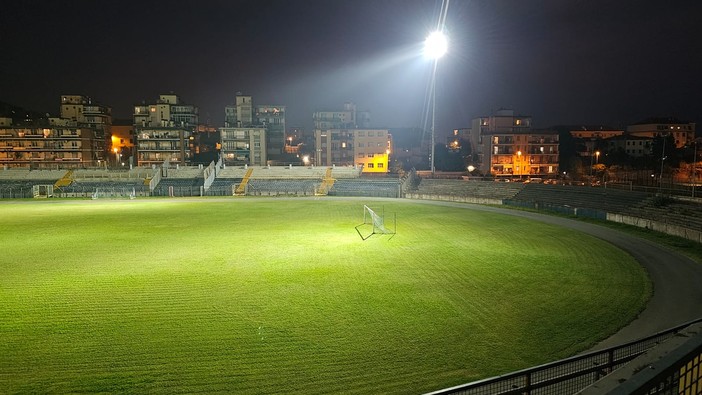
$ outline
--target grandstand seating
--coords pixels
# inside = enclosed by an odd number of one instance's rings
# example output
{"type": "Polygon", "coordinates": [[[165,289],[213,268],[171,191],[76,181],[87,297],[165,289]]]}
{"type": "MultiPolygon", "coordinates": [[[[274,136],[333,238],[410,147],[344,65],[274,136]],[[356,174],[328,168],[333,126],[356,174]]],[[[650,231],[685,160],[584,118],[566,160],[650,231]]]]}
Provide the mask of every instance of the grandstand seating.
{"type": "Polygon", "coordinates": [[[524,184],[518,183],[509,183],[489,181],[471,181],[448,179],[422,179],[417,188],[416,192],[420,194],[431,195],[466,196],[480,198],[505,199],[513,197],[523,188],[524,184]]]}
{"type": "Polygon", "coordinates": [[[170,196],[172,191],[174,196],[200,196],[202,192],[200,188],[204,186],[204,178],[162,178],[161,180],[152,193],[156,196],[170,196]]]}
{"type": "Polygon", "coordinates": [[[515,200],[531,202],[540,202],[572,207],[602,210],[622,213],[626,213],[628,208],[639,204],[650,196],[646,193],[609,188],[560,185],[526,184],[514,197],[515,200]]]}
{"type": "Polygon", "coordinates": [[[253,179],[248,182],[248,195],[288,195],[309,196],[314,195],[316,190],[321,182],[317,180],[303,179],[277,179],[273,180],[269,179],[253,179]]]}
{"type": "Polygon", "coordinates": [[[337,179],[329,191],[327,195],[336,196],[358,196],[381,197],[399,197],[400,180],[396,178],[382,178],[374,177],[372,178],[347,178],[337,179]]]}
{"type": "Polygon", "coordinates": [[[166,169],[165,173],[167,174],[166,178],[178,178],[182,179],[197,178],[203,178],[204,168],[200,168],[199,166],[180,166],[177,168],[170,168],[166,169]]]}
{"type": "MultiPolygon", "coordinates": [[[[452,199],[463,197],[502,201],[506,203],[570,213],[595,213],[598,218],[611,214],[618,214],[702,231],[702,203],[697,199],[670,198],[662,199],[653,192],[639,192],[607,187],[599,187],[446,179],[421,179],[419,183],[410,185],[415,197],[424,198],[431,197],[452,199]]],[[[108,192],[135,191],[142,196],[201,196],[204,184],[203,171],[200,167],[183,166],[176,168],[169,168],[153,192],[144,184],[161,168],[147,167],[115,170],[99,169],[75,169],[70,174],[65,170],[36,170],[9,168],[0,170],[0,198],[24,198],[33,196],[33,185],[56,185],[58,180],[70,181],[70,185],[63,185],[54,188],[54,196],[77,196],[88,197],[97,190],[108,192]]],[[[401,197],[401,180],[392,177],[360,176],[360,169],[352,167],[257,166],[217,168],[217,176],[205,194],[231,196],[234,188],[242,183],[246,174],[250,173],[248,195],[312,195],[319,190],[325,179],[334,179],[327,194],[339,196],[401,197]]]]}

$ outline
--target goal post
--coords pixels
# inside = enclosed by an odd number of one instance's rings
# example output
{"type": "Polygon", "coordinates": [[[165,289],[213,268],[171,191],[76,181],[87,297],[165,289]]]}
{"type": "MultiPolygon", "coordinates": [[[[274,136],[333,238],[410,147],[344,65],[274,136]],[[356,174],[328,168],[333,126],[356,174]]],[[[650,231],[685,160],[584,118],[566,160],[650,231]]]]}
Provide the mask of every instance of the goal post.
{"type": "Polygon", "coordinates": [[[379,214],[366,205],[363,205],[363,223],[358,225],[355,227],[360,237],[364,240],[375,234],[389,234],[393,235],[396,234],[396,214],[393,212],[392,224],[387,221],[383,207],[379,214]]]}

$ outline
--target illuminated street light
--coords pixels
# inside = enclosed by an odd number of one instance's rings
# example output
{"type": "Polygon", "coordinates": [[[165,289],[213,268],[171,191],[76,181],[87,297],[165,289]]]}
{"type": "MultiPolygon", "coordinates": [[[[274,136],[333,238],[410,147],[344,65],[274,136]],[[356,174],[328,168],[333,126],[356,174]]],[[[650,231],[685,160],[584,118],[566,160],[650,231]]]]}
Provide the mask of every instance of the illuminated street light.
{"type": "Polygon", "coordinates": [[[438,59],[444,55],[448,49],[448,40],[445,34],[441,31],[435,31],[429,35],[425,41],[424,53],[426,57],[434,60],[431,85],[432,89],[432,112],[431,135],[431,170],[432,176],[435,172],[435,125],[436,103],[436,72],[438,64],[438,59]]]}
{"type": "Polygon", "coordinates": [[[520,166],[521,166],[521,157],[522,153],[520,149],[517,153],[518,160],[517,161],[517,170],[520,181],[521,180],[522,170],[520,166]]]}

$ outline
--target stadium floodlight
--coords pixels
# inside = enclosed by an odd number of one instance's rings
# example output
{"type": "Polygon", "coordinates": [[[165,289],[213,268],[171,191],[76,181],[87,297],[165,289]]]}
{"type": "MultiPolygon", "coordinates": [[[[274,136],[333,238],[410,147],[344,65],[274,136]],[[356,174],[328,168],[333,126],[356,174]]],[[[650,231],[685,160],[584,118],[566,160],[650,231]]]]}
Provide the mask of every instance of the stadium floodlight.
{"type": "Polygon", "coordinates": [[[435,125],[436,103],[436,72],[438,64],[438,59],[445,55],[448,50],[448,40],[446,35],[441,30],[437,30],[430,34],[425,41],[424,52],[426,57],[434,60],[434,65],[432,75],[431,89],[432,101],[431,141],[431,170],[432,176],[435,172],[435,125]]]}
{"type": "Polygon", "coordinates": [[[447,37],[443,32],[439,31],[434,31],[425,39],[424,53],[426,57],[435,60],[440,58],[445,55],[448,50],[448,41],[447,37]]]}

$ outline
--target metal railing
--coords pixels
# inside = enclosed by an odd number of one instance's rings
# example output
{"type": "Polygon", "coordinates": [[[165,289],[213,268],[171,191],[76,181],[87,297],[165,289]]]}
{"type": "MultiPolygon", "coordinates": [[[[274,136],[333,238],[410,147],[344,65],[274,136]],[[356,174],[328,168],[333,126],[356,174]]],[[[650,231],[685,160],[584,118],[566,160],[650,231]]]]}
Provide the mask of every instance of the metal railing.
{"type": "Polygon", "coordinates": [[[426,395],[443,395],[450,394],[473,395],[550,395],[573,394],[592,384],[601,378],[624,365],[653,347],[674,336],[682,330],[693,324],[702,322],[701,318],[626,344],[588,353],[503,375],[432,392],[426,395]]]}

